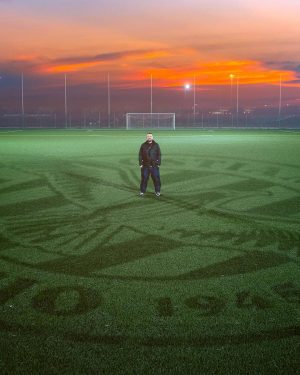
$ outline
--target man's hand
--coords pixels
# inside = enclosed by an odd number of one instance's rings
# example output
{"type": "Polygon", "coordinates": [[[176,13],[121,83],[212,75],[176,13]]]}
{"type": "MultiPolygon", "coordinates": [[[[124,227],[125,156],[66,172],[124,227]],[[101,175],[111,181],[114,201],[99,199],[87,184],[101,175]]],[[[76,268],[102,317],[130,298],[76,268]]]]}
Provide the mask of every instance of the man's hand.
{"type": "Polygon", "coordinates": [[[140,165],[140,168],[144,167],[142,166],[144,165],[140,165]]]}

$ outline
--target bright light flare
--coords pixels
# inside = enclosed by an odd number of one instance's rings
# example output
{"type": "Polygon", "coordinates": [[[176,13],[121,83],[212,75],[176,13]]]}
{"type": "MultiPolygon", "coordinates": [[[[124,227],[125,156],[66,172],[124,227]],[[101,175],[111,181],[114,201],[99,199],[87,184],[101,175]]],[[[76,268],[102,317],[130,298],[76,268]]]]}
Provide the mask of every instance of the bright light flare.
{"type": "Polygon", "coordinates": [[[184,86],[185,89],[188,90],[191,88],[191,84],[190,83],[186,83],[184,86]]]}

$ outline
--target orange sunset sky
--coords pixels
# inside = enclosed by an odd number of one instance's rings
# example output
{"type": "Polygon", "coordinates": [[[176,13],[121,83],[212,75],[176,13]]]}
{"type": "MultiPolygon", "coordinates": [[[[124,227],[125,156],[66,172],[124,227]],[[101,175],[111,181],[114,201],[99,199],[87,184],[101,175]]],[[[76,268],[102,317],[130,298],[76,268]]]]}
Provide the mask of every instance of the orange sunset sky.
{"type": "Polygon", "coordinates": [[[163,95],[159,106],[173,107],[170,103],[172,95],[181,95],[185,82],[196,82],[197,100],[208,106],[225,106],[229,103],[225,97],[230,85],[235,84],[237,79],[244,94],[245,105],[264,103],[276,103],[280,79],[283,87],[283,98],[293,104],[299,104],[300,92],[300,29],[299,24],[300,0],[209,0],[173,0],[147,1],[143,0],[77,1],[0,0],[1,29],[0,70],[0,96],[4,107],[16,102],[18,94],[20,77],[23,72],[28,105],[52,103],[56,105],[55,98],[63,89],[65,73],[68,78],[69,87],[74,89],[74,102],[84,105],[96,95],[103,96],[109,73],[116,106],[127,107],[141,100],[141,94],[146,100],[151,74],[156,95],[163,95]],[[122,104],[126,96],[131,98],[130,103],[122,104]]]}

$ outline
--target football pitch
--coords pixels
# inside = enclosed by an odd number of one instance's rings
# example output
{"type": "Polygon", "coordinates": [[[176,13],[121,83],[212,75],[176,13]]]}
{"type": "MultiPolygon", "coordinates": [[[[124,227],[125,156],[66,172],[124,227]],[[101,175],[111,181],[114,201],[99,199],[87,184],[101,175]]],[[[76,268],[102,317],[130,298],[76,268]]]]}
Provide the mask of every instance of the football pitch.
{"type": "Polygon", "coordinates": [[[296,374],[299,368],[300,234],[300,132],[239,130],[231,131],[154,131],[154,138],[160,145],[162,153],[161,177],[162,183],[161,197],[156,197],[150,179],[146,196],[139,197],[140,169],[138,165],[138,150],[145,137],[145,131],[0,131],[0,373],[5,374],[230,374],[296,374]]]}

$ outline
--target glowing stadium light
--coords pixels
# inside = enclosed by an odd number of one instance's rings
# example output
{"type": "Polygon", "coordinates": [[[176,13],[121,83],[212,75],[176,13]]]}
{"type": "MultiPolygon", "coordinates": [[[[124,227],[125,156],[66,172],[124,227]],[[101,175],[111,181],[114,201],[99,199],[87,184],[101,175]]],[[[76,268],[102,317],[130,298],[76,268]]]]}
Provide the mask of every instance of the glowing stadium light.
{"type": "Polygon", "coordinates": [[[184,86],[185,90],[189,90],[191,88],[191,84],[190,83],[186,83],[184,86]]]}

